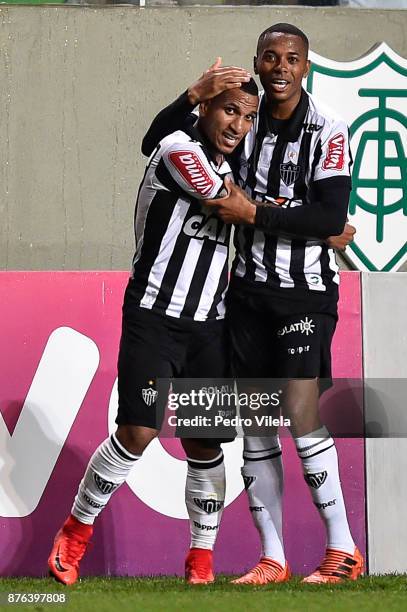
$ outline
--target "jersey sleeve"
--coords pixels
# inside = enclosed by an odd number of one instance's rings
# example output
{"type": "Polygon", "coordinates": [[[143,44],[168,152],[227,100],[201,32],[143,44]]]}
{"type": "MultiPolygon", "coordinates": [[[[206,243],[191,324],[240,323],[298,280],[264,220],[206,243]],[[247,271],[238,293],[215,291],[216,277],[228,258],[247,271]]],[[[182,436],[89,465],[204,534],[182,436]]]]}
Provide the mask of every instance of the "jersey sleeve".
{"type": "Polygon", "coordinates": [[[349,131],[345,122],[340,119],[335,119],[328,123],[323,129],[320,140],[318,145],[321,149],[321,154],[315,169],[313,180],[317,181],[333,177],[350,176],[350,168],[352,161],[349,143],[349,131]]]}
{"type": "Polygon", "coordinates": [[[255,227],[267,233],[276,234],[292,234],[305,238],[313,237],[323,239],[342,233],[346,221],[350,191],[350,178],[346,176],[338,176],[316,182],[314,186],[313,201],[312,205],[305,205],[292,208],[270,207],[266,205],[258,205],[256,210],[255,227]]]}
{"type": "Polygon", "coordinates": [[[183,143],[172,144],[168,147],[165,147],[162,153],[162,159],[165,169],[160,178],[171,191],[174,184],[186,195],[202,200],[217,198],[224,186],[223,177],[216,172],[211,165],[201,146],[194,142],[185,142],[183,143]]]}

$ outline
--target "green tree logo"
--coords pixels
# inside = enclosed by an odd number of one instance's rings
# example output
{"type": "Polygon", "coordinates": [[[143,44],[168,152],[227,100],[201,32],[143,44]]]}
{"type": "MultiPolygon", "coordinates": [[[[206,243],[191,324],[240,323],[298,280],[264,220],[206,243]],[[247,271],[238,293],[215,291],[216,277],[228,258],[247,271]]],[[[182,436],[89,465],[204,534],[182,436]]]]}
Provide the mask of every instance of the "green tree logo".
{"type": "Polygon", "coordinates": [[[356,240],[347,251],[349,260],[357,269],[389,271],[398,269],[407,259],[407,61],[382,42],[361,58],[351,62],[336,62],[311,53],[312,67],[307,82],[307,90],[324,101],[346,119],[350,127],[352,153],[354,158],[353,175],[353,187],[349,208],[350,219],[357,229],[356,240]]]}
{"type": "Polygon", "coordinates": [[[362,135],[357,150],[354,162],[353,175],[353,190],[350,201],[349,211],[351,215],[355,214],[357,206],[372,214],[376,215],[376,241],[383,242],[384,222],[385,216],[402,209],[404,215],[407,215],[407,160],[399,131],[386,131],[386,118],[392,118],[407,128],[407,118],[399,112],[386,107],[386,98],[391,97],[407,97],[407,91],[399,90],[361,89],[358,94],[362,97],[379,97],[379,107],[365,113],[355,120],[350,129],[351,136],[371,118],[378,118],[378,131],[365,130],[362,135]],[[378,153],[377,178],[373,179],[366,179],[360,178],[361,166],[366,146],[369,141],[376,141],[378,153]],[[386,189],[394,189],[399,188],[403,194],[399,200],[389,205],[385,205],[385,195],[386,189]],[[360,188],[373,188],[376,193],[376,203],[374,204],[368,202],[359,195],[360,188]],[[385,170],[389,167],[396,167],[400,175],[400,179],[385,179],[385,170]],[[386,157],[386,142],[394,143],[397,157],[386,157]]]}

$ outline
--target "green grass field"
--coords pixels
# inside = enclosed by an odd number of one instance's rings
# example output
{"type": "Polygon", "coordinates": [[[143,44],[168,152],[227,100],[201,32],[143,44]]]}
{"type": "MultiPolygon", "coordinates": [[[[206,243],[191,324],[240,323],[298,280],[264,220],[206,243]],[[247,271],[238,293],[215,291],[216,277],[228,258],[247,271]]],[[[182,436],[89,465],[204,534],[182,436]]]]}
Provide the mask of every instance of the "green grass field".
{"type": "Polygon", "coordinates": [[[0,579],[1,610],[40,610],[58,609],[62,611],[73,610],[80,612],[89,612],[93,610],[100,612],[117,610],[121,612],[152,611],[168,611],[177,610],[198,612],[233,611],[252,612],[256,611],[267,612],[330,612],[334,611],[357,612],[386,610],[387,611],[407,611],[407,576],[388,576],[384,577],[366,577],[355,582],[333,587],[304,585],[296,578],[285,584],[262,587],[237,587],[229,584],[229,578],[219,577],[215,585],[190,587],[179,578],[124,579],[118,578],[85,578],[73,587],[66,588],[50,579],[0,579]],[[10,592],[39,593],[66,593],[68,600],[67,604],[5,604],[5,594],[10,592]]]}

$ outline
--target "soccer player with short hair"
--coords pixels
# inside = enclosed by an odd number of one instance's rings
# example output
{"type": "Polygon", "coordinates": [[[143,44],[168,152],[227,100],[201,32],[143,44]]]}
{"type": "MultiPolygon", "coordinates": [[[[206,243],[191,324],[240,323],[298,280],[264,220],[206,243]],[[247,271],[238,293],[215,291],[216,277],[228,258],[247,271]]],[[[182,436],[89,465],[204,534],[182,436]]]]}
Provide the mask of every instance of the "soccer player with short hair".
{"type": "MultiPolygon", "coordinates": [[[[344,247],[351,240],[355,229],[345,224],[351,187],[348,127],[340,117],[302,89],[302,81],[309,72],[308,37],[292,24],[278,23],[260,34],[253,66],[265,90],[260,95],[259,113],[253,130],[235,151],[236,185],[228,185],[229,195],[214,202],[217,213],[226,223],[236,223],[235,240],[236,253],[227,300],[227,316],[233,352],[234,375],[241,378],[288,378],[282,401],[284,416],[291,419],[291,432],[313,500],[326,527],[327,547],[324,561],[304,582],[331,583],[357,578],[363,570],[363,559],[350,533],[340,481],[337,454],[334,441],[319,419],[319,397],[331,375],[331,343],[336,324],[339,275],[332,246],[344,247]]],[[[282,519],[283,470],[279,437],[276,430],[266,437],[247,436],[245,440],[243,473],[251,508],[263,507],[263,511],[251,513],[262,541],[262,557],[254,568],[235,582],[239,584],[263,584],[286,581],[290,576],[283,545],[282,519]]],[[[171,115],[172,126],[187,119],[187,114],[199,101],[217,93],[221,68],[219,61],[182,96],[155,119],[143,143],[145,154],[165,128],[165,121],[171,115]]]]}
{"type": "MultiPolygon", "coordinates": [[[[228,355],[224,322],[225,308],[224,302],[228,278],[228,252],[230,228],[206,206],[206,201],[224,194],[224,180],[231,172],[227,157],[252,128],[258,105],[258,90],[253,78],[240,87],[228,90],[200,104],[199,117],[194,124],[170,134],[160,142],[149,160],[137,197],[135,216],[136,249],[133,261],[133,273],[124,296],[122,332],[118,364],[118,383],[119,401],[116,431],[99,446],[91,458],[79,487],[70,515],[56,536],[48,562],[51,575],[66,585],[76,583],[79,575],[79,565],[93,531],[93,523],[113,494],[125,481],[129,473],[148,445],[158,434],[163,419],[156,383],[157,379],[190,378],[222,379],[228,375],[228,355]]],[[[191,584],[213,582],[212,553],[220,523],[225,497],[225,472],[220,442],[225,441],[202,437],[181,439],[187,458],[186,504],[190,519],[191,547],[186,560],[186,579],[191,584]]],[[[223,71],[224,86],[231,79],[246,77],[246,70],[231,68],[223,71]]]]}

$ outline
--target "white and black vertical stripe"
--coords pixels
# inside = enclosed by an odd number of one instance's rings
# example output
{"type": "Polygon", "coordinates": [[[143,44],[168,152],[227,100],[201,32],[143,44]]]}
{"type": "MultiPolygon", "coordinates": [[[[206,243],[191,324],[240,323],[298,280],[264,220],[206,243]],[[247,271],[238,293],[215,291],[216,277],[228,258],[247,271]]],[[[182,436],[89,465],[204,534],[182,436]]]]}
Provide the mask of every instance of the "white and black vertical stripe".
{"type": "MultiPolygon", "coordinates": [[[[310,206],[309,190],[322,154],[322,150],[319,135],[325,120],[325,110],[319,107],[304,91],[302,96],[294,115],[287,126],[276,127],[277,134],[272,133],[273,126],[269,127],[264,94],[261,99],[258,116],[255,126],[257,137],[253,134],[248,137],[240,158],[240,174],[239,183],[253,199],[264,201],[279,197],[288,198],[287,206],[310,206]]],[[[287,288],[304,288],[313,291],[325,292],[340,280],[334,254],[323,241],[312,239],[292,239],[268,235],[248,227],[237,229],[235,244],[237,254],[232,271],[237,277],[253,282],[262,282],[265,286],[287,288]]]]}
{"type": "MultiPolygon", "coordinates": [[[[162,159],[159,146],[148,164],[138,195],[135,217],[136,252],[133,259],[133,279],[129,288],[129,293],[139,306],[178,318],[187,318],[201,321],[223,318],[225,314],[224,300],[228,281],[227,269],[230,228],[203,206],[202,202],[185,193],[168,170],[162,159]],[[202,237],[197,236],[201,228],[205,227],[202,237]]],[[[179,131],[166,138],[166,147],[172,136],[179,149],[180,139],[187,152],[190,136],[179,131]]],[[[200,157],[202,164],[212,164],[202,144],[204,155],[200,157]]],[[[224,163],[222,167],[225,173],[230,172],[230,167],[224,163]]],[[[209,169],[213,176],[215,169],[213,164],[209,169]]],[[[222,181],[225,174],[218,174],[222,181]]],[[[198,143],[194,140],[195,151],[198,143]]]]}

